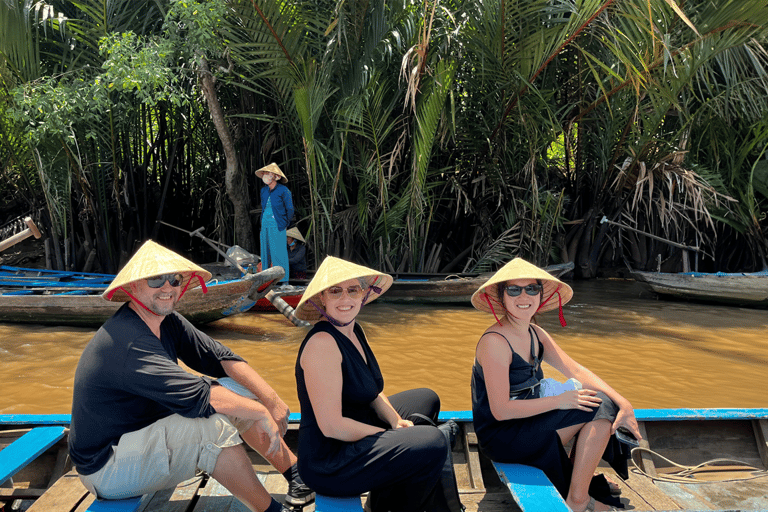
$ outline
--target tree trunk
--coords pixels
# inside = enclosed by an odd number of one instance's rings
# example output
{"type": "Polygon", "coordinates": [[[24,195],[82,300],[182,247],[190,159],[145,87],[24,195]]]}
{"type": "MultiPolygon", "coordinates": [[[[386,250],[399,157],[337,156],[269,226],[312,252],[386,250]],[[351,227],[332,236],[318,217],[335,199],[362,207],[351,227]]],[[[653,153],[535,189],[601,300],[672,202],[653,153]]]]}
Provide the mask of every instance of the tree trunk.
{"type": "Polygon", "coordinates": [[[201,56],[199,73],[202,91],[208,105],[212,120],[222,143],[227,165],[225,174],[226,192],[233,205],[235,218],[234,222],[235,242],[249,252],[254,252],[256,248],[249,212],[250,204],[247,188],[247,182],[241,172],[239,167],[232,137],[228,127],[216,93],[214,77],[211,73],[207,60],[201,56]]]}

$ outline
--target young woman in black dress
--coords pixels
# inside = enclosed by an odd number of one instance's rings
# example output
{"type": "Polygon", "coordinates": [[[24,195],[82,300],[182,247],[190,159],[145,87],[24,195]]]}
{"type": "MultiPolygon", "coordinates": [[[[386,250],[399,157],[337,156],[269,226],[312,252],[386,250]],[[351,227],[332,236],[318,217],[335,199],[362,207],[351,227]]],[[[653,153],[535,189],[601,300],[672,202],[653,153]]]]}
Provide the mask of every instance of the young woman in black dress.
{"type": "Polygon", "coordinates": [[[472,304],[479,310],[493,313],[497,322],[487,329],[478,342],[472,377],[473,420],[481,450],[494,461],[526,464],[542,469],[574,511],[595,510],[610,510],[606,505],[591,498],[588,492],[591,480],[613,432],[619,427],[626,427],[640,440],[640,435],[632,406],[627,400],[592,372],[572,359],[556,344],[545,330],[530,321],[536,313],[559,309],[562,323],[562,305],[571,299],[573,292],[569,286],[521,258],[516,258],[504,266],[473,295],[472,304]],[[572,389],[555,396],[541,397],[539,381],[544,377],[539,363],[543,360],[566,376],[577,380],[583,389],[572,389]],[[571,460],[562,447],[578,434],[571,460]]]}
{"type": "Polygon", "coordinates": [[[327,257],[316,272],[296,310],[296,317],[315,323],[300,347],[295,368],[301,413],[298,454],[300,475],[306,484],[318,493],[333,496],[351,496],[370,491],[369,502],[372,511],[422,511],[441,510],[436,499],[442,491],[440,476],[448,451],[446,437],[435,426],[417,425],[424,416],[436,423],[440,400],[432,390],[422,388],[403,392],[387,397],[383,392],[383,377],[363,331],[356,318],[363,304],[370,302],[386,291],[392,283],[391,276],[333,257],[327,257]]]}

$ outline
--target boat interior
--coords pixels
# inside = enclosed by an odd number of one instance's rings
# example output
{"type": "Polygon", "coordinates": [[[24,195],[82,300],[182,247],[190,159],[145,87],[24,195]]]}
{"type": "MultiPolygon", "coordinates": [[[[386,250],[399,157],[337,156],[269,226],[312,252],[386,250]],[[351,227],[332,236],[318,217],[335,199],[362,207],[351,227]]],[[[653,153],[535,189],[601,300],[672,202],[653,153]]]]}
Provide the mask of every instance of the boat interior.
{"type": "MultiPolygon", "coordinates": [[[[640,421],[644,439],[640,445],[653,451],[633,453],[637,468],[630,462],[629,479],[623,480],[607,465],[598,467],[598,471],[606,474],[622,488],[620,498],[625,510],[645,511],[674,510],[768,510],[768,420],[764,419],[727,420],[640,421]],[[708,461],[716,461],[687,476],[674,476],[681,469],[675,465],[696,466],[708,461]]],[[[85,511],[94,499],[81,484],[68,459],[65,436],[18,472],[0,488],[0,509],[4,512],[16,511],[73,512],[85,511]]],[[[492,463],[480,453],[471,422],[460,422],[461,433],[452,454],[461,500],[468,512],[490,512],[523,510],[499,478],[492,463]]],[[[138,510],[144,512],[246,512],[246,508],[215,480],[201,474],[171,489],[144,496],[138,510]]],[[[266,487],[278,501],[282,501],[288,485],[280,474],[255,452],[249,451],[255,470],[266,487]]],[[[30,430],[21,426],[5,426],[0,432],[0,450],[30,430]]],[[[298,435],[298,425],[293,423],[285,437],[289,445],[295,447],[298,435]]],[[[314,512],[314,503],[304,507],[304,512],[314,512]]]]}

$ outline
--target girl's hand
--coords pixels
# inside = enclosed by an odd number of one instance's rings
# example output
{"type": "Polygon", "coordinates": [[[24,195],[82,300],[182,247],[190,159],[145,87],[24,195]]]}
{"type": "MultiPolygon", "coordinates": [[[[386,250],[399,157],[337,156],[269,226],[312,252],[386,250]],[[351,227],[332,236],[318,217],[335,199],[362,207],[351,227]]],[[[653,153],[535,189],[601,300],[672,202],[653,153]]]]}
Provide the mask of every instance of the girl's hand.
{"type": "Polygon", "coordinates": [[[558,409],[564,410],[569,409],[576,409],[584,411],[590,411],[600,405],[602,401],[599,397],[596,396],[596,391],[587,389],[582,389],[580,390],[573,390],[567,391],[557,396],[558,402],[558,409]]]}
{"type": "Polygon", "coordinates": [[[401,418],[399,418],[396,424],[392,425],[393,430],[394,429],[405,428],[414,426],[413,422],[401,418]]]}

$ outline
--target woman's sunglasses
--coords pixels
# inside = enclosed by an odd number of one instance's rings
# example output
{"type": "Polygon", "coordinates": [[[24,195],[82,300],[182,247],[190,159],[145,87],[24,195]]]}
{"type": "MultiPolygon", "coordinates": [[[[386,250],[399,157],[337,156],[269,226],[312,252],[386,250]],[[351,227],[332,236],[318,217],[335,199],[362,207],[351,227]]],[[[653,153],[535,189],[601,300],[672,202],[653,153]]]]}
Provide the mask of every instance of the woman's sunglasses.
{"type": "Polygon", "coordinates": [[[161,288],[166,281],[173,287],[177,287],[181,285],[184,279],[183,274],[167,274],[151,277],[147,279],[147,285],[151,288],[161,288]]]}
{"type": "Polygon", "coordinates": [[[363,289],[360,285],[355,285],[345,288],[347,289],[337,286],[333,286],[327,289],[328,296],[332,299],[339,299],[346,289],[347,294],[351,299],[355,299],[359,297],[362,293],[363,289]]]}
{"type": "Polygon", "coordinates": [[[520,296],[524,289],[527,295],[534,296],[540,294],[542,290],[542,284],[529,284],[528,286],[522,287],[515,285],[509,285],[504,288],[507,295],[513,297],[520,296]]]}

